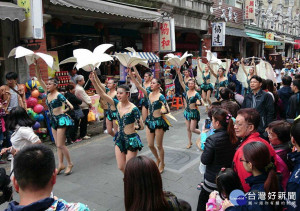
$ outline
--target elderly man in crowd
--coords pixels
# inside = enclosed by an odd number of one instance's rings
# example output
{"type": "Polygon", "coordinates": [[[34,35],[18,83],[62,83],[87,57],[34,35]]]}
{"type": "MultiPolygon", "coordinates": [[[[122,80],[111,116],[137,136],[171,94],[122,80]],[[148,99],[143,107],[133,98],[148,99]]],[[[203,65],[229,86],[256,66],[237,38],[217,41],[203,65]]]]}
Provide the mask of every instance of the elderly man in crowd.
{"type": "Polygon", "coordinates": [[[243,165],[243,147],[250,142],[254,142],[258,141],[264,143],[268,147],[270,154],[273,158],[278,171],[279,170],[282,174],[282,178],[283,187],[286,187],[287,180],[289,176],[288,166],[285,164],[279,156],[277,156],[273,148],[266,140],[262,139],[257,131],[260,123],[260,116],[256,109],[252,108],[245,108],[238,111],[236,120],[234,128],[237,137],[242,139],[240,146],[237,149],[233,159],[233,163],[234,169],[237,173],[239,177],[243,187],[244,191],[249,192],[250,188],[249,184],[246,183],[245,179],[251,175],[251,173],[247,172],[243,165]]]}
{"type": "Polygon", "coordinates": [[[75,79],[76,85],[75,89],[75,93],[76,97],[82,101],[82,103],[80,106],[84,114],[84,117],[81,119],[80,124],[80,139],[84,139],[85,140],[90,138],[87,134],[88,115],[89,111],[89,110],[91,107],[92,106],[90,97],[88,96],[83,87],[85,83],[84,77],[82,75],[78,75],[75,79]]]}

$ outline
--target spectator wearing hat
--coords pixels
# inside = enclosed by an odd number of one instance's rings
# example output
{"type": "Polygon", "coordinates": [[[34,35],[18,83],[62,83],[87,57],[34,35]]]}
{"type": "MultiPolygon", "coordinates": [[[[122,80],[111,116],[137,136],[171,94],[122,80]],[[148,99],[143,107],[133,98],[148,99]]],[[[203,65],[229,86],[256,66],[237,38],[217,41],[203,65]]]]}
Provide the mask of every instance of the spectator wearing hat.
{"type": "Polygon", "coordinates": [[[295,71],[292,67],[292,64],[290,63],[286,63],[285,65],[286,67],[282,69],[282,71],[280,72],[282,72],[284,76],[288,76],[293,77],[294,73],[295,75],[295,71]]]}

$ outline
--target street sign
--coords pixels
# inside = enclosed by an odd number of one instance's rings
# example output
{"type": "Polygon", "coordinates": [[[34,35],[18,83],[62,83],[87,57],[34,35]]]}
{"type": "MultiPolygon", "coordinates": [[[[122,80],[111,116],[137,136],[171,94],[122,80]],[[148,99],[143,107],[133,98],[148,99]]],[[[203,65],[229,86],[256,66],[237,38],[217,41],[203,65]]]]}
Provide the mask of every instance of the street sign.
{"type": "Polygon", "coordinates": [[[212,46],[225,46],[225,31],[226,23],[224,22],[220,22],[218,23],[212,23],[212,46]]]}
{"type": "Polygon", "coordinates": [[[164,20],[161,24],[160,22],[159,33],[159,48],[160,52],[172,52],[176,51],[175,40],[175,29],[174,18],[170,18],[172,19],[164,20]]]}
{"type": "Polygon", "coordinates": [[[245,0],[244,14],[244,18],[250,20],[255,20],[255,0],[245,0]]]}

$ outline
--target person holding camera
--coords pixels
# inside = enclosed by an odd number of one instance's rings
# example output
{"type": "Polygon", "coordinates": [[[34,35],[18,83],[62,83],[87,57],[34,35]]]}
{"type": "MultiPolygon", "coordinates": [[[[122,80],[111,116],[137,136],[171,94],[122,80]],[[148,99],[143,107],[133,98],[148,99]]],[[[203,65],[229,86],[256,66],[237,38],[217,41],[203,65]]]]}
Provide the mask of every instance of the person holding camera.
{"type": "Polygon", "coordinates": [[[234,123],[231,114],[226,110],[221,108],[217,108],[212,114],[212,125],[215,130],[213,135],[211,135],[207,138],[204,150],[201,156],[201,163],[207,166],[204,175],[204,183],[201,190],[198,201],[198,205],[197,210],[206,210],[206,203],[208,200],[211,192],[217,189],[216,181],[216,177],[222,167],[231,167],[233,158],[235,153],[235,149],[238,141],[235,134],[234,127],[234,123]]]}

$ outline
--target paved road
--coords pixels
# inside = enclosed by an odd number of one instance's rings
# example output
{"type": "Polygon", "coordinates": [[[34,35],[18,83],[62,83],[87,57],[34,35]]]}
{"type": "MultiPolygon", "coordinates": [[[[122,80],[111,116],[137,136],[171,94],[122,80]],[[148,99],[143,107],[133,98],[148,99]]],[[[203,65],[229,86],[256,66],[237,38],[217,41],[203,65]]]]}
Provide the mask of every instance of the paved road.
{"type": "MultiPolygon", "coordinates": [[[[108,210],[113,211],[124,211],[124,205],[123,175],[117,168],[114,152],[114,145],[111,137],[105,134],[95,136],[87,142],[83,143],[74,144],[70,146],[70,153],[75,166],[72,175],[68,176],[59,175],[57,179],[57,183],[54,187],[53,194],[70,202],[77,201],[87,204],[91,210],[104,211],[108,210]]],[[[196,210],[199,192],[196,187],[203,177],[198,170],[200,153],[196,148],[195,144],[189,149],[185,149],[187,142],[187,136],[183,114],[183,109],[172,112],[178,121],[172,121],[173,126],[166,132],[164,142],[165,149],[166,171],[162,174],[164,190],[173,192],[176,196],[189,202],[192,206],[192,210],[196,210]]],[[[147,143],[145,131],[140,131],[139,133],[145,147],[139,154],[151,156],[147,143]]],[[[201,106],[201,118],[200,125],[201,127],[207,115],[201,106]]],[[[0,208],[1,211],[8,205],[4,203],[0,208]]],[[[194,135],[193,138],[194,143],[198,136],[194,135]]]]}

